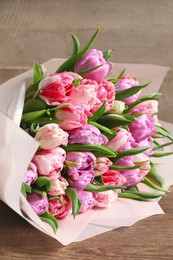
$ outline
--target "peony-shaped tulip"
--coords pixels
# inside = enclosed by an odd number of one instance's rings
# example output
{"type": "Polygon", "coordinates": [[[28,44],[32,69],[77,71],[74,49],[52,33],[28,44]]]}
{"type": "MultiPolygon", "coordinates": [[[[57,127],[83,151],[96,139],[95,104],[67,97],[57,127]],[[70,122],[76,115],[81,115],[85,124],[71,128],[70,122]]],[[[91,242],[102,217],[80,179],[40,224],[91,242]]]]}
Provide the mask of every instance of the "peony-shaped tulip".
{"type": "Polygon", "coordinates": [[[140,103],[133,107],[129,112],[129,114],[136,114],[138,113],[145,114],[149,117],[150,117],[158,113],[158,101],[156,100],[147,100],[145,101],[140,103]]]}
{"type": "Polygon", "coordinates": [[[30,205],[37,215],[42,215],[47,211],[48,207],[48,199],[47,197],[43,197],[40,195],[36,193],[28,193],[27,198],[28,201],[30,205]]]}
{"type": "Polygon", "coordinates": [[[60,128],[58,124],[50,123],[52,124],[47,124],[40,128],[39,129],[36,134],[35,137],[35,138],[40,144],[40,148],[45,149],[52,149],[58,146],[62,145],[66,146],[68,142],[68,133],[64,131],[60,128]]]}
{"type": "Polygon", "coordinates": [[[50,198],[49,201],[49,213],[57,219],[61,219],[69,215],[71,215],[72,211],[72,204],[69,198],[65,195],[60,195],[56,198],[50,198]]]}
{"type": "Polygon", "coordinates": [[[91,79],[98,81],[99,81],[107,76],[111,71],[113,67],[113,63],[109,62],[108,62],[104,59],[103,54],[101,51],[95,49],[91,49],[78,61],[76,63],[74,69],[74,71],[78,73],[79,72],[83,70],[86,70],[94,68],[100,65],[102,66],[98,68],[93,71],[86,74],[85,74],[84,78],[91,79]]]}
{"type": "Polygon", "coordinates": [[[73,102],[69,103],[65,103],[55,111],[55,116],[54,114],[55,119],[61,120],[63,121],[59,123],[59,126],[64,130],[65,130],[69,131],[74,129],[79,128],[86,124],[89,116],[92,116],[92,114],[88,111],[86,106],[82,104],[73,102]]]}
{"type": "Polygon", "coordinates": [[[53,196],[55,196],[65,194],[65,191],[68,185],[68,183],[65,178],[64,179],[61,175],[60,177],[56,179],[51,181],[50,189],[48,191],[48,195],[53,196]]]}
{"type": "Polygon", "coordinates": [[[41,150],[36,153],[32,160],[33,163],[37,166],[38,172],[39,174],[51,179],[51,180],[56,179],[59,177],[60,177],[60,173],[63,168],[65,159],[66,153],[62,148],[58,147],[56,147],[56,148],[48,150],[41,150]]]}
{"type": "Polygon", "coordinates": [[[114,105],[115,95],[115,88],[113,84],[109,81],[102,79],[104,80],[99,81],[98,84],[99,86],[97,94],[97,100],[98,98],[97,104],[96,102],[91,110],[90,110],[92,113],[99,109],[102,104],[106,101],[106,108],[105,112],[109,111],[114,105]]]}
{"type": "Polygon", "coordinates": [[[73,82],[77,79],[82,79],[81,76],[75,73],[71,72],[61,72],[63,73],[58,73],[52,74],[40,81],[38,88],[39,88],[40,92],[40,98],[44,100],[47,104],[51,106],[55,106],[61,103],[62,103],[66,102],[70,100],[69,96],[71,92],[74,88],[73,82]]]}
{"type": "Polygon", "coordinates": [[[97,207],[103,208],[112,206],[112,204],[114,204],[117,199],[117,192],[113,191],[114,190],[111,190],[102,192],[94,193],[94,197],[96,202],[95,205],[97,207]]]}
{"type": "MultiPolygon", "coordinates": [[[[129,74],[127,74],[121,78],[115,86],[115,91],[120,90],[125,90],[133,87],[139,85],[139,82],[136,80],[132,78],[131,77],[129,74]]],[[[127,106],[128,105],[129,105],[137,100],[141,92],[142,91],[138,91],[137,93],[127,98],[123,99],[123,100],[127,106]]]]}
{"type": "Polygon", "coordinates": [[[106,185],[110,185],[108,186],[115,185],[124,185],[125,181],[126,183],[126,179],[121,173],[120,175],[119,171],[113,170],[109,170],[105,172],[102,176],[103,181],[105,184],[106,185]]]}
{"type": "Polygon", "coordinates": [[[95,126],[88,124],[86,124],[80,128],[73,130],[69,132],[69,144],[76,143],[84,144],[99,145],[106,145],[106,144],[108,141],[107,137],[100,132],[95,126]]]}
{"type": "Polygon", "coordinates": [[[156,134],[156,128],[154,124],[154,119],[152,117],[148,117],[146,116],[148,115],[144,114],[136,118],[135,121],[133,123],[129,124],[129,127],[133,137],[137,142],[139,142],[155,134],[156,134]]]}
{"type": "Polygon", "coordinates": [[[38,177],[37,170],[37,168],[35,164],[31,162],[30,163],[26,171],[25,172],[23,180],[25,184],[26,183],[28,185],[30,185],[34,183],[38,177]]]}
{"type": "Polygon", "coordinates": [[[82,213],[83,213],[92,208],[95,206],[96,202],[92,192],[86,191],[78,191],[78,198],[79,198],[81,202],[81,206],[79,212],[82,213]]]}
{"type": "Polygon", "coordinates": [[[96,163],[96,159],[94,155],[90,152],[67,152],[66,160],[65,163],[67,167],[66,173],[70,178],[73,181],[69,183],[71,187],[75,187],[78,190],[83,190],[86,186],[88,184],[92,181],[95,175],[94,168],[96,163]]]}
{"type": "Polygon", "coordinates": [[[87,105],[89,110],[91,110],[93,107],[98,101],[97,95],[98,89],[99,88],[98,83],[94,80],[88,79],[85,79],[81,80],[79,85],[75,87],[71,93],[70,92],[70,97],[73,102],[75,102],[87,105]]]}

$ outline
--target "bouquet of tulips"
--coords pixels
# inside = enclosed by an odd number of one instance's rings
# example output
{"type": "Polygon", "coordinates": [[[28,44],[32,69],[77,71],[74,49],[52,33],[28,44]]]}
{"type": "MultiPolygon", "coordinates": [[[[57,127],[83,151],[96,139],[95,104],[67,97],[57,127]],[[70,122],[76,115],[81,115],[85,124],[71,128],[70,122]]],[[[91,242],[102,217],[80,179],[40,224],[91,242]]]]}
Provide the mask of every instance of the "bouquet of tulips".
{"type": "Polygon", "coordinates": [[[75,218],[77,214],[82,214],[91,209],[111,207],[115,204],[118,197],[145,201],[158,198],[168,191],[164,187],[164,179],[157,173],[156,164],[152,161],[152,157],[159,157],[172,154],[172,152],[166,152],[162,149],[173,142],[172,134],[160,125],[157,118],[159,93],[155,93],[143,96],[141,91],[151,83],[141,84],[124,70],[121,74],[112,76],[113,63],[110,62],[111,50],[103,52],[91,48],[99,32],[99,28],[85,47],[80,51],[79,40],[76,35],[72,34],[73,44],[73,55],[61,65],[53,74],[47,75],[45,68],[36,62],[33,69],[33,83],[27,88],[22,118],[20,126],[39,142],[39,148],[29,164],[24,176],[22,187],[22,192],[32,208],[41,219],[51,225],[56,234],[58,226],[58,220],[72,214],[75,218]],[[154,192],[145,192],[139,188],[139,182],[152,188],[154,192]],[[163,144],[160,137],[167,137],[169,141],[163,144]]]}

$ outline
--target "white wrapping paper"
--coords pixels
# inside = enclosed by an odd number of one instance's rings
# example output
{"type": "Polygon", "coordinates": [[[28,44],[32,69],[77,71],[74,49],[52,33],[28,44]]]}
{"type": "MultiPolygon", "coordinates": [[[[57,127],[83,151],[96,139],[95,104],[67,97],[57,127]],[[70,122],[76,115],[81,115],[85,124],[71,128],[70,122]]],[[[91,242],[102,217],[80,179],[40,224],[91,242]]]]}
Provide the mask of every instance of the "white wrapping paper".
{"type": "MultiPolygon", "coordinates": [[[[97,210],[93,209],[83,214],[79,214],[74,221],[72,216],[59,221],[59,228],[55,236],[50,226],[40,220],[38,216],[34,213],[29,204],[20,192],[23,176],[28,165],[39,146],[36,140],[35,140],[19,127],[23,106],[26,87],[26,80],[34,75],[32,69],[6,82],[0,86],[0,122],[1,126],[0,145],[0,199],[3,201],[35,227],[45,233],[54,238],[64,245],[67,245],[72,242],[80,241],[101,233],[123,226],[130,226],[140,220],[155,214],[162,214],[164,213],[156,200],[148,202],[142,202],[129,199],[118,199],[114,206],[110,208],[97,210]]],[[[157,92],[169,68],[159,66],[143,64],[115,64],[111,77],[116,77],[122,70],[126,68],[126,72],[137,78],[141,84],[152,81],[151,85],[143,91],[143,94],[157,92]]],[[[159,158],[159,164],[158,171],[165,179],[165,186],[166,188],[173,184],[173,171],[170,166],[173,157],[167,157],[159,158]]],[[[55,72],[63,60],[59,59],[48,60],[44,65],[48,74],[55,72]]],[[[173,125],[171,124],[162,122],[169,130],[173,132],[173,125]]],[[[150,192],[150,188],[144,186],[143,189],[150,192]]]]}

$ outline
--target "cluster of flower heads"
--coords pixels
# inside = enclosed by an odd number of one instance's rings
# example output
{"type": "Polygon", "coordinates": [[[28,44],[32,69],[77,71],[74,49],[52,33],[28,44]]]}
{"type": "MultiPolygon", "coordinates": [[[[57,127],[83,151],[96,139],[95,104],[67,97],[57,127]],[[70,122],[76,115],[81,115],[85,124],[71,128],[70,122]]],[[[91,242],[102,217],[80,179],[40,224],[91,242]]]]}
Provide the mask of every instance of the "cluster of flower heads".
{"type": "MultiPolygon", "coordinates": [[[[153,152],[153,138],[157,131],[157,123],[158,101],[153,99],[140,99],[141,90],[139,82],[127,74],[123,74],[113,80],[105,80],[114,65],[104,57],[102,52],[95,49],[91,49],[75,62],[72,71],[57,72],[45,77],[41,71],[42,78],[38,80],[36,94],[30,96],[31,91],[25,103],[21,126],[35,137],[40,146],[25,173],[24,180],[25,186],[30,187],[26,192],[27,200],[38,216],[52,216],[59,219],[71,214],[83,213],[94,207],[108,207],[114,203],[118,196],[130,195],[130,189],[135,187],[137,196],[142,198],[142,193],[138,192],[137,184],[142,182],[151,169],[150,157],[153,152]],[[33,102],[37,102],[37,109],[33,108],[33,102]],[[131,89],[138,89],[129,94],[131,89]],[[76,210],[74,205],[78,201],[76,210]],[[125,96],[120,98],[123,92],[125,96]]],[[[41,67],[37,66],[35,74],[37,74],[41,67]]]]}

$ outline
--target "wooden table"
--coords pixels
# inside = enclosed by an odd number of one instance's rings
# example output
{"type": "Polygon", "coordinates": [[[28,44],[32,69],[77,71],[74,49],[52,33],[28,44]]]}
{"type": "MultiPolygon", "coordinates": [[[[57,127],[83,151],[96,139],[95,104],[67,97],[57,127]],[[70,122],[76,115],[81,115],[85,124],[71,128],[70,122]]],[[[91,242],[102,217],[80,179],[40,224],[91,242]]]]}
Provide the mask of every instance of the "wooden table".
{"type": "MultiPolygon", "coordinates": [[[[0,0],[0,83],[30,68],[36,59],[42,62],[54,57],[68,57],[70,53],[69,47],[71,42],[69,35],[72,30],[79,35],[84,45],[99,24],[101,28],[100,38],[96,42],[95,47],[104,50],[114,47],[113,60],[117,62],[142,63],[151,63],[170,67],[170,71],[164,81],[161,88],[163,95],[160,106],[160,118],[172,122],[173,96],[173,56],[173,28],[172,24],[173,10],[173,0],[161,0],[145,1],[133,0],[113,1],[97,0],[93,1],[75,0],[55,1],[57,0],[44,1],[0,0]]],[[[102,259],[133,260],[142,259],[151,260],[173,259],[173,187],[171,192],[161,200],[160,204],[166,215],[157,215],[141,221],[131,227],[117,229],[89,239],[79,243],[74,243],[65,247],[56,241],[35,229],[2,202],[0,202],[0,259],[4,260],[35,259],[46,259],[50,260],[57,259],[102,259]]]]}

